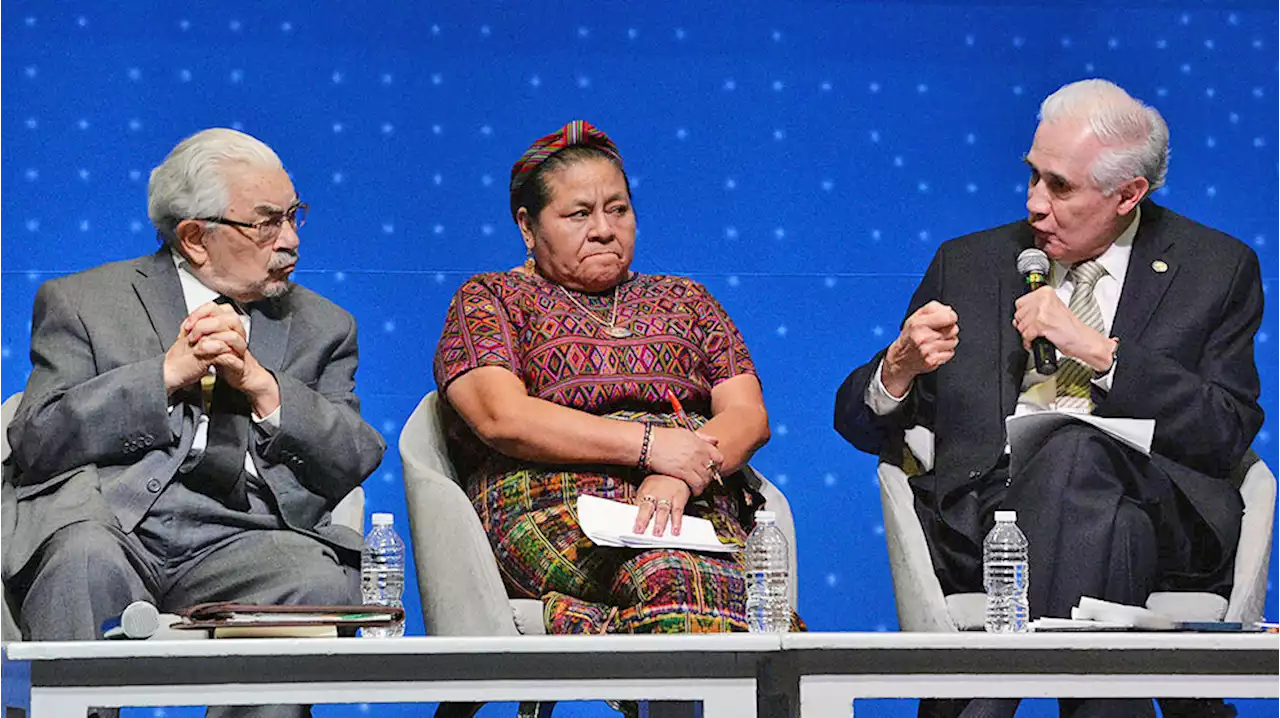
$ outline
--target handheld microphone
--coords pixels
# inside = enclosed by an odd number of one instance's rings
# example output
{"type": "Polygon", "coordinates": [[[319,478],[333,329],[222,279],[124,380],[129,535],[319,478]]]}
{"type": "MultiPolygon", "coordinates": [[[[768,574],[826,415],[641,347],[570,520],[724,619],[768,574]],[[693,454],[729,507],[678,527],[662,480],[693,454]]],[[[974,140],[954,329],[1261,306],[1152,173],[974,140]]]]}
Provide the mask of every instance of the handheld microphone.
{"type": "Polygon", "coordinates": [[[149,602],[141,600],[129,604],[119,616],[107,619],[101,626],[103,639],[148,639],[160,629],[159,613],[157,608],[149,602]]]}
{"type": "MultiPolygon", "coordinates": [[[[1017,268],[1027,285],[1027,291],[1032,292],[1047,284],[1047,277],[1051,263],[1046,255],[1041,249],[1029,248],[1021,252],[1017,259],[1017,268]]],[[[1050,376],[1057,371],[1057,351],[1053,344],[1044,337],[1036,337],[1031,344],[1031,353],[1038,373],[1043,376],[1050,376]]]]}

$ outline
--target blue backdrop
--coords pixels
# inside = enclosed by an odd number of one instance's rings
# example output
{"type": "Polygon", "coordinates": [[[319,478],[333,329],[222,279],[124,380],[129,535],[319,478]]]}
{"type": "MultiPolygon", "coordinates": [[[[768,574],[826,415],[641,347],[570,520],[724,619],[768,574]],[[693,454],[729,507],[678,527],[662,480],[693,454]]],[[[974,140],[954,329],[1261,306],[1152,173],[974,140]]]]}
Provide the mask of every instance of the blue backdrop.
{"type": "MultiPolygon", "coordinates": [[[[517,265],[524,250],[506,209],[508,167],[532,139],[580,117],[610,132],[626,157],[639,214],[638,271],[689,274],[708,286],[736,318],[757,360],[773,424],[773,439],[754,462],[788,493],[799,521],[801,611],[814,630],[895,630],[896,624],[873,461],[845,444],[831,429],[833,392],[845,375],[893,337],[911,291],[938,243],[950,237],[1024,216],[1025,153],[1041,98],[1067,81],[1093,76],[1109,77],[1163,112],[1172,130],[1173,167],[1157,201],[1245,240],[1260,254],[1269,299],[1277,285],[1277,9],[1274,2],[947,1],[559,2],[376,3],[253,1],[180,3],[5,0],[2,28],[2,386],[4,396],[24,388],[33,293],[45,279],[156,248],[144,203],[148,172],[179,139],[202,127],[231,126],[258,136],[278,150],[312,212],[302,237],[300,281],[353,311],[360,323],[362,358],[358,381],[366,417],[393,447],[367,487],[367,509],[406,514],[396,443],[401,424],[432,383],[430,364],[448,298],[469,274],[517,265]]],[[[1271,302],[1256,346],[1268,418],[1254,448],[1276,468],[1277,318],[1271,302]]],[[[325,715],[420,715],[423,708],[324,708],[325,715]]],[[[409,633],[424,632],[411,576],[409,633]]],[[[600,704],[562,707],[565,715],[610,715],[600,704]]],[[[908,715],[911,706],[881,704],[879,715],[908,715]]],[[[1251,704],[1252,715],[1275,715],[1272,702],[1251,704]]]]}

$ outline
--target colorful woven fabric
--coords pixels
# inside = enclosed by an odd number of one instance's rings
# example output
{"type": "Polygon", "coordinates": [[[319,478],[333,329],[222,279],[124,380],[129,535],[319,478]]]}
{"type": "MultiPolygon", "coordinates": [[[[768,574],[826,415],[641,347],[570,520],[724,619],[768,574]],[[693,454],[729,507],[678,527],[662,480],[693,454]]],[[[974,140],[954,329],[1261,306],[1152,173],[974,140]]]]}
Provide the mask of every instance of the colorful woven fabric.
{"type": "Polygon", "coordinates": [[[537,168],[540,165],[557,152],[573,145],[584,145],[598,148],[613,156],[621,166],[622,159],[616,146],[607,135],[584,120],[575,120],[556,131],[536,140],[515,163],[512,168],[510,183],[510,194],[514,196],[537,168]]]}
{"type": "MultiPolygon", "coordinates": [[[[636,485],[603,472],[526,468],[482,480],[472,489],[472,499],[490,540],[510,595],[543,599],[547,631],[554,633],[726,632],[746,630],[743,554],[704,554],[672,550],[632,550],[596,546],[581,532],[576,512],[576,496],[586,494],[627,502],[633,501],[636,485]]],[[[722,541],[742,546],[746,533],[736,518],[736,500],[723,489],[717,488],[688,505],[685,514],[710,519],[722,541]]]]}
{"type": "MultiPolygon", "coordinates": [[[[729,378],[756,371],[741,336],[718,302],[700,285],[686,278],[640,274],[618,287],[618,324],[634,332],[629,338],[612,338],[568,299],[559,287],[540,277],[510,272],[476,275],[458,290],[450,306],[435,360],[435,381],[442,392],[458,377],[480,366],[500,366],[520,377],[531,396],[616,419],[675,426],[665,392],[670,387],[696,422],[710,415],[710,389],[729,378]]],[[[445,420],[454,461],[492,545],[510,595],[544,599],[548,629],[553,632],[745,631],[744,578],[739,555],[708,555],[679,551],[641,551],[597,547],[584,536],[576,519],[576,499],[581,493],[630,502],[643,474],[630,466],[557,467],[530,465],[487,448],[446,404],[445,420]]],[[[742,545],[746,535],[737,518],[744,488],[738,477],[726,477],[726,487],[714,486],[688,506],[685,513],[710,519],[722,540],[742,545]]],[[[598,295],[575,293],[574,297],[588,310],[608,317],[615,296],[612,291],[598,295]]]]}
{"type": "MultiPolygon", "coordinates": [[[[636,275],[618,287],[618,325],[634,333],[626,339],[611,338],[600,324],[590,319],[557,286],[540,277],[508,272],[476,275],[456,292],[449,307],[435,359],[435,380],[442,393],[456,377],[480,366],[501,366],[521,378],[531,396],[599,415],[622,407],[659,412],[671,411],[665,392],[669,387],[689,412],[709,416],[711,387],[740,374],[755,374],[755,368],[739,331],[716,300],[699,284],[687,278],[657,275],[636,275]]],[[[496,453],[479,442],[462,424],[458,447],[452,455],[461,476],[474,477],[496,453]]],[[[613,290],[597,295],[574,292],[575,299],[602,318],[609,317],[614,295],[613,290]]],[[[489,468],[489,473],[511,467],[509,463],[489,468]]]]}

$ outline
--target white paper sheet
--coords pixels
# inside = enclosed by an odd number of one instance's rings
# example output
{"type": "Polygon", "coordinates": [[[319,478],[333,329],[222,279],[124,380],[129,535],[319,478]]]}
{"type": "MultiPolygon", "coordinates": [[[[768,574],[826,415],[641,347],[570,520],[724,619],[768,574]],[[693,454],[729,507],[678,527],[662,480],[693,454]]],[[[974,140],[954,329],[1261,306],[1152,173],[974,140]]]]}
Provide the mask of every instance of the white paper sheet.
{"type": "Polygon", "coordinates": [[[1088,620],[1043,617],[1030,623],[1033,632],[1101,631],[1106,630],[1128,630],[1130,626],[1120,623],[1113,623],[1088,620]]]}
{"type": "Polygon", "coordinates": [[[1140,628],[1155,630],[1169,630],[1175,628],[1175,621],[1144,607],[1119,604],[1082,595],[1077,606],[1072,609],[1072,619],[1088,620],[1125,625],[1140,628]]]}
{"type": "Polygon", "coordinates": [[[1033,631],[1110,630],[1172,630],[1178,626],[1173,620],[1144,607],[1126,605],[1106,601],[1082,595],[1077,605],[1072,608],[1070,618],[1045,617],[1032,622],[1033,631]]]}
{"type": "Polygon", "coordinates": [[[1148,419],[1107,418],[1082,413],[1051,410],[1014,415],[1005,419],[1010,451],[1010,474],[1015,477],[1020,474],[1021,465],[1020,460],[1024,460],[1043,444],[1045,436],[1053,430],[1071,421],[1077,421],[1089,424],[1145,455],[1150,455],[1150,449],[1156,421],[1148,419]]]}
{"type": "Polygon", "coordinates": [[[585,535],[598,545],[615,547],[646,548],[660,547],[685,549],[710,552],[733,553],[738,551],[738,546],[722,544],[716,536],[713,525],[708,520],[690,516],[683,517],[681,533],[678,537],[671,534],[669,526],[663,536],[658,537],[652,536],[652,523],[647,534],[637,534],[632,531],[638,511],[638,506],[587,495],[578,496],[577,507],[579,523],[585,535]]]}

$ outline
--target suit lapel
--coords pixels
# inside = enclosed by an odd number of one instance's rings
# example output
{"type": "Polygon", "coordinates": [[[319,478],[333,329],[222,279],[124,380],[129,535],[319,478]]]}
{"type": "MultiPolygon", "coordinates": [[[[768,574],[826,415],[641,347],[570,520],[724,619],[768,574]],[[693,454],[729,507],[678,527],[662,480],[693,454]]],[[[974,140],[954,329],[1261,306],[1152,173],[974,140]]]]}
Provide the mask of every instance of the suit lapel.
{"type": "Polygon", "coordinates": [[[288,343],[290,316],[284,309],[283,304],[287,299],[257,301],[249,306],[251,321],[249,341],[249,350],[260,364],[268,370],[275,371],[281,369],[288,343]]]}
{"type": "Polygon", "coordinates": [[[168,248],[164,246],[154,254],[141,260],[137,266],[138,275],[134,281],[134,288],[149,318],[163,350],[168,348],[177,337],[182,320],[186,317],[182,288],[172,256],[168,248]]]}
{"type": "MultiPolygon", "coordinates": [[[[1002,246],[1002,256],[997,258],[1000,282],[1000,295],[998,320],[1000,343],[1000,356],[1003,363],[1001,381],[1001,405],[1004,417],[1012,414],[1020,394],[1029,355],[1023,347],[1021,336],[1012,323],[1016,301],[1025,292],[1025,284],[1017,269],[1017,257],[1024,250],[1034,246],[1034,236],[1028,226],[1024,223],[1014,231],[1013,240],[1002,246]]],[[[963,327],[961,333],[963,342],[963,327]]]]}
{"type": "Polygon", "coordinates": [[[1169,255],[1174,240],[1161,230],[1163,210],[1152,202],[1143,202],[1142,217],[1134,242],[1111,334],[1123,340],[1136,340],[1141,336],[1174,277],[1180,268],[1169,255]]]}

